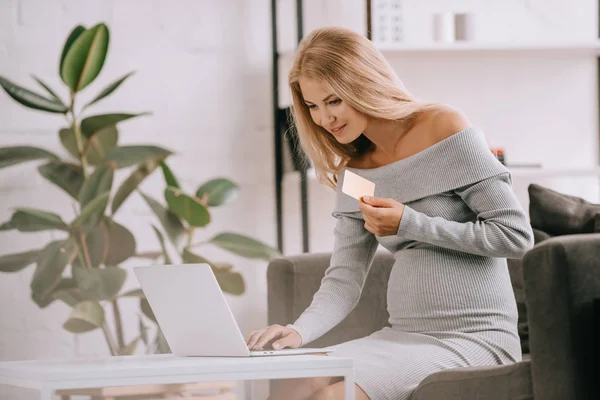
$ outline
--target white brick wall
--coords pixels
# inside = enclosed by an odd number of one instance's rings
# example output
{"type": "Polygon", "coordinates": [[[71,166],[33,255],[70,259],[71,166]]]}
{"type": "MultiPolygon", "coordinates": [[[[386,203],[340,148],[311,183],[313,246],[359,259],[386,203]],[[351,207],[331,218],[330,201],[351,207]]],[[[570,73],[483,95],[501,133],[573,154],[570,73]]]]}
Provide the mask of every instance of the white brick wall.
{"type": "MultiPolygon", "coordinates": [[[[218,176],[229,177],[241,185],[240,199],[233,205],[212,211],[213,223],[203,232],[198,232],[197,240],[225,230],[237,231],[275,245],[274,187],[270,77],[270,4],[268,0],[238,1],[147,1],[130,0],[86,1],[0,0],[0,74],[29,88],[37,87],[29,75],[36,74],[67,97],[57,73],[60,51],[69,32],[78,22],[88,26],[104,20],[110,28],[111,40],[108,59],[98,79],[83,92],[82,101],[89,99],[103,87],[131,70],[138,71],[118,91],[94,108],[91,113],[152,111],[154,115],[123,123],[120,130],[122,144],[153,143],[175,150],[169,162],[183,185],[192,191],[205,180],[218,176]]],[[[29,284],[33,268],[17,274],[2,274],[0,281],[0,360],[28,359],[108,354],[102,333],[95,331],[75,338],[61,328],[70,310],[59,301],[41,311],[30,301],[29,284]]],[[[0,220],[7,221],[16,205],[49,209],[69,220],[73,216],[69,199],[39,176],[33,162],[0,171],[0,220]]],[[[33,144],[64,154],[56,135],[63,122],[61,117],[35,112],[18,105],[2,91],[0,95],[0,145],[33,144]]],[[[242,298],[228,297],[243,332],[262,327],[266,322],[266,263],[237,258],[219,249],[208,248],[201,253],[213,259],[232,262],[245,275],[247,294],[242,298]]],[[[117,214],[116,219],[134,231],[140,251],[159,249],[149,223],[154,221],[148,208],[133,194],[117,214]]],[[[43,246],[50,238],[48,234],[23,234],[10,232],[0,234],[0,254],[43,246]]],[[[122,313],[128,318],[125,322],[126,337],[132,339],[137,333],[137,301],[124,301],[122,313]]],[[[142,184],[145,191],[160,199],[163,185],[159,172],[142,184]]],[[[130,274],[125,288],[138,286],[135,277],[130,274]]]]}
{"type": "MultiPolygon", "coordinates": [[[[235,205],[214,211],[214,221],[206,231],[206,237],[221,230],[235,230],[275,244],[271,97],[270,0],[181,0],[177,1],[105,0],[0,0],[0,74],[31,88],[36,86],[29,76],[33,72],[55,88],[62,87],[56,70],[65,35],[79,22],[88,26],[104,20],[111,29],[111,51],[100,77],[85,92],[88,99],[105,85],[133,69],[138,72],[111,97],[98,104],[93,112],[152,110],[153,115],[121,124],[122,143],[156,143],[178,152],[169,161],[184,186],[191,189],[212,176],[226,176],[241,184],[241,196],[235,205]]],[[[522,55],[507,57],[497,55],[393,57],[401,77],[416,96],[447,102],[463,110],[473,122],[483,127],[496,144],[504,147],[511,162],[542,162],[549,166],[589,166],[597,163],[597,134],[595,58],[562,56],[557,58],[522,55]]],[[[552,38],[595,39],[597,14],[595,1],[541,0],[478,1],[406,0],[407,40],[426,41],[429,37],[431,10],[475,11],[479,39],[506,40],[552,38]],[[546,4],[543,14],[531,12],[546,4]]],[[[28,286],[33,269],[0,276],[0,360],[25,359],[108,354],[100,331],[81,335],[77,341],[60,327],[70,311],[60,302],[40,311],[30,300],[28,286]]],[[[43,207],[71,219],[72,213],[68,198],[38,175],[34,163],[0,170],[0,222],[8,219],[14,206],[43,207]]],[[[0,92],[0,146],[31,143],[63,154],[56,134],[62,118],[25,109],[0,92]]],[[[233,262],[243,273],[249,287],[245,297],[228,299],[244,332],[266,324],[266,263],[240,260],[216,249],[208,249],[205,256],[233,262]]],[[[328,24],[338,24],[365,31],[363,0],[305,0],[305,30],[328,24]]],[[[331,192],[311,184],[312,250],[330,251],[332,237],[331,192]]],[[[117,220],[134,230],[140,251],[157,249],[158,245],[149,227],[150,213],[135,195],[117,213],[117,220]]],[[[286,254],[300,251],[296,182],[286,186],[286,254]]],[[[51,237],[47,234],[22,234],[0,232],[0,254],[43,246],[51,237]]],[[[280,0],[280,49],[291,49],[295,42],[294,1],[280,0]]],[[[127,338],[136,334],[136,303],[124,304],[127,338]]],[[[156,173],[142,185],[147,192],[160,198],[162,177],[156,173]]],[[[264,385],[256,388],[257,398],[264,394],[264,385]]],[[[131,275],[125,286],[137,286],[131,275]]]]}

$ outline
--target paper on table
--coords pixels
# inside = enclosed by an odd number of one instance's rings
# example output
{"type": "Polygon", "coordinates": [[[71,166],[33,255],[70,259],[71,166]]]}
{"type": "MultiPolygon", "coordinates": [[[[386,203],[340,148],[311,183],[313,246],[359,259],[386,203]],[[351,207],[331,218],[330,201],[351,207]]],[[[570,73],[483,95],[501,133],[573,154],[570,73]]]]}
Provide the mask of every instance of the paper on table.
{"type": "Polygon", "coordinates": [[[375,183],[368,180],[348,170],[345,170],[343,184],[342,188],[342,192],[347,194],[359,200],[364,196],[369,196],[374,197],[375,183]]]}

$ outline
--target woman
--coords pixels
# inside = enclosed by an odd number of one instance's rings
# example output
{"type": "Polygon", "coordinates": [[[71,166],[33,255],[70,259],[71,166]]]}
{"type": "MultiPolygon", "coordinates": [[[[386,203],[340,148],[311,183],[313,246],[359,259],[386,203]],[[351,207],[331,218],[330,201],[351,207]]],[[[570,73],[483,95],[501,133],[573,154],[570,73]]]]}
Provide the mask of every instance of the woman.
{"type": "MultiPolygon", "coordinates": [[[[514,363],[522,359],[517,327],[517,311],[505,258],[519,258],[533,246],[533,235],[527,219],[512,190],[509,171],[492,155],[482,133],[472,127],[464,116],[447,106],[417,101],[409,95],[380,52],[364,36],[342,28],[323,28],[315,30],[301,42],[289,79],[293,100],[293,115],[302,146],[313,162],[319,179],[337,190],[335,242],[330,265],[310,306],[294,323],[285,327],[274,325],[251,333],[247,338],[249,348],[296,348],[317,339],[342,321],[356,305],[377,247],[382,245],[396,256],[389,280],[387,296],[390,326],[365,337],[337,345],[333,354],[355,359],[356,399],[408,399],[421,380],[433,373],[447,368],[514,363]],[[376,182],[376,197],[357,200],[340,191],[346,170],[376,182]]],[[[343,398],[343,383],[333,378],[285,380],[272,397],[302,399],[343,398]]]]}

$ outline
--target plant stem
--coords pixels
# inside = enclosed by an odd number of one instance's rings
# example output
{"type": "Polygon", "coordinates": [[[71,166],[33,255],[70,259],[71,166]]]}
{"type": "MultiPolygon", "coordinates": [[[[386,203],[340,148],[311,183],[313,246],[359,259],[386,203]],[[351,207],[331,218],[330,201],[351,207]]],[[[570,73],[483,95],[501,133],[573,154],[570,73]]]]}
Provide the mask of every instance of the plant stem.
{"type": "Polygon", "coordinates": [[[80,246],[77,246],[77,256],[81,265],[86,265],[85,261],[82,254],[83,252],[80,246]]]}
{"type": "Polygon", "coordinates": [[[102,327],[103,332],[108,346],[111,352],[111,355],[115,356],[119,354],[117,346],[111,333],[109,329],[108,328],[106,323],[104,323],[102,327]]]}
{"type": "Polygon", "coordinates": [[[79,235],[80,242],[83,249],[83,251],[87,267],[90,269],[92,268],[91,257],[90,259],[89,252],[87,246],[86,239],[83,232],[82,228],[77,228],[79,235]]]}
{"type": "Polygon", "coordinates": [[[84,179],[87,178],[87,159],[86,154],[84,151],[84,145],[81,132],[80,125],[77,120],[74,110],[75,100],[75,96],[73,93],[71,96],[70,112],[72,116],[72,130],[75,137],[76,142],[79,155],[82,167],[84,179]]]}
{"type": "Polygon", "coordinates": [[[119,348],[124,348],[125,346],[124,336],[123,331],[121,315],[116,298],[114,298],[111,300],[115,322],[115,327],[117,335],[117,339],[119,348]]]}
{"type": "Polygon", "coordinates": [[[188,248],[191,246],[193,238],[194,232],[194,227],[190,226],[188,232],[187,239],[187,243],[186,247],[188,248]]]}

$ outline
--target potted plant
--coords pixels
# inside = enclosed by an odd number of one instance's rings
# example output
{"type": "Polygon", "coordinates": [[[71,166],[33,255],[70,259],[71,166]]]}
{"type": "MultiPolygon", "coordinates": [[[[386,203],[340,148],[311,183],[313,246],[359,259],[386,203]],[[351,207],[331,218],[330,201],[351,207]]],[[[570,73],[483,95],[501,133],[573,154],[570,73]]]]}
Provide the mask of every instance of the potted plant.
{"type": "Polygon", "coordinates": [[[167,249],[167,240],[177,249],[178,262],[205,262],[210,264],[222,289],[229,294],[240,295],[245,289],[243,278],[231,265],[209,261],[193,250],[201,245],[215,245],[242,257],[268,260],[279,254],[274,248],[238,233],[224,232],[200,242],[194,242],[198,228],[206,227],[211,221],[210,208],[233,203],[240,188],[225,177],[213,179],[199,186],[195,193],[186,194],[165,161],[174,153],[166,148],[150,145],[119,146],[119,127],[124,121],[151,114],[146,112],[87,115],[87,111],[95,104],[109,96],[133,75],[129,72],[103,89],[89,102],[80,106],[78,95],[100,75],[107,56],[109,45],[109,29],[103,22],[88,29],[80,25],[72,30],[63,47],[59,65],[60,78],[68,89],[69,97],[64,99],[38,77],[33,78],[48,94],[37,94],[0,75],[0,85],[18,104],[37,111],[65,115],[65,126],[57,127],[59,140],[70,156],[66,160],[46,149],[25,145],[0,148],[0,169],[24,162],[38,161],[38,172],[48,181],[64,191],[66,201],[75,203],[75,217],[68,222],[50,210],[14,207],[11,219],[0,224],[0,231],[14,230],[27,233],[52,230],[59,233],[60,238],[53,240],[42,248],[0,256],[0,272],[14,273],[35,264],[35,270],[30,285],[32,299],[41,309],[58,299],[73,308],[63,327],[76,335],[100,328],[103,332],[112,355],[132,354],[141,340],[146,344],[148,352],[168,352],[159,328],[153,341],[148,340],[146,327],[140,313],[140,335],[127,341],[124,335],[119,299],[132,296],[139,297],[141,312],[151,319],[155,319],[140,289],[121,292],[128,272],[122,264],[135,257],[150,257],[164,263],[174,262],[167,249]],[[149,254],[138,254],[135,238],[131,231],[117,221],[116,214],[126,199],[137,190],[160,222],[160,228],[153,225],[162,250],[149,254]],[[159,167],[165,179],[164,204],[141,191],[140,184],[159,167]],[[131,169],[129,176],[117,186],[114,178],[116,170],[131,169]],[[111,307],[115,318],[112,330],[105,318],[105,307],[111,307]]]}

